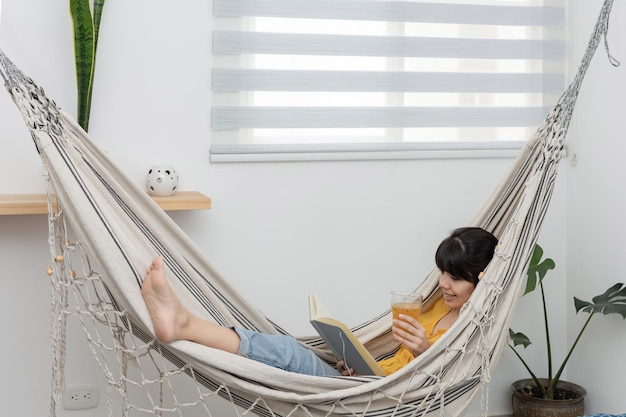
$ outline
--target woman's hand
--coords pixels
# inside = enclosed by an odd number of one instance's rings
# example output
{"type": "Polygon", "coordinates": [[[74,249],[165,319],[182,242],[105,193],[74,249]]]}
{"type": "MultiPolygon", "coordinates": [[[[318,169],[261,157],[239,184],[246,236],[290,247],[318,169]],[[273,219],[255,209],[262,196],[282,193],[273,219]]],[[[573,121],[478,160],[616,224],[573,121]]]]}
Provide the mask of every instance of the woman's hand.
{"type": "Polygon", "coordinates": [[[394,319],[392,328],[393,338],[407,347],[414,356],[418,356],[430,347],[424,327],[415,319],[409,315],[400,314],[398,319],[394,319]]]}
{"type": "Polygon", "coordinates": [[[354,376],[356,375],[353,369],[352,368],[346,369],[345,366],[345,361],[343,360],[339,360],[336,364],[336,369],[340,372],[342,376],[354,376]]]}

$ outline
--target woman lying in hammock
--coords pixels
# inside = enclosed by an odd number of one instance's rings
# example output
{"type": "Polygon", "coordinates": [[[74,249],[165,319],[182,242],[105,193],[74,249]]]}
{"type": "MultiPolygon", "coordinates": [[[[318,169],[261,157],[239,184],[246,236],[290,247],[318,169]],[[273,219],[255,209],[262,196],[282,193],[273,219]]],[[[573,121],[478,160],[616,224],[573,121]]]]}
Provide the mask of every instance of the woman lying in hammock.
{"type": "MultiPolygon", "coordinates": [[[[353,371],[343,369],[343,361],[337,362],[337,369],[333,368],[292,337],[283,335],[268,335],[245,329],[226,327],[202,319],[189,312],[180,302],[171,289],[165,276],[162,257],[156,257],[147,271],[142,287],[142,294],[150,314],[157,338],[162,342],[169,343],[178,340],[186,340],[247,357],[288,371],[319,376],[351,375],[353,371]]],[[[432,344],[458,319],[460,310],[472,293],[481,275],[493,256],[497,240],[492,234],[480,228],[467,227],[454,230],[438,247],[435,258],[437,267],[443,272],[438,282],[444,296],[416,320],[408,316],[400,315],[400,320],[394,320],[392,330],[394,339],[403,345],[394,356],[378,363],[388,376],[425,351],[432,344]]]]}

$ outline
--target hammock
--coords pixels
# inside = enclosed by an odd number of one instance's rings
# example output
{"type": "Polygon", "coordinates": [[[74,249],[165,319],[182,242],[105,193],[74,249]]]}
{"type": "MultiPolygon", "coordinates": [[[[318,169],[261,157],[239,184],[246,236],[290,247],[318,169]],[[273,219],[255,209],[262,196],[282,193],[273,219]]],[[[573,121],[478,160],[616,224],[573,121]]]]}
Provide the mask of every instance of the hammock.
{"type": "MultiPolygon", "coordinates": [[[[138,186],[128,180],[78,125],[53,102],[0,51],[0,72],[11,96],[22,113],[43,162],[49,184],[49,232],[53,302],[52,312],[53,368],[51,416],[64,386],[65,328],[69,317],[78,318],[87,335],[87,340],[108,384],[108,415],[120,415],[113,411],[113,393],[121,397],[121,415],[153,413],[157,415],[183,415],[187,408],[199,409],[209,416],[212,398],[219,396],[231,402],[236,415],[291,416],[390,416],[461,415],[471,400],[490,379],[490,374],[508,341],[508,326],[523,284],[527,266],[550,201],[569,123],[584,75],[603,35],[605,40],[612,0],[605,1],[576,77],[522,151],[499,186],[472,222],[494,233],[500,240],[495,256],[457,321],[430,349],[389,377],[317,377],[286,372],[228,353],[182,340],[165,346],[157,342],[139,288],[148,263],[157,255],[163,256],[169,282],[184,304],[198,315],[224,325],[232,325],[273,334],[287,334],[278,325],[255,309],[216,271],[185,234],[138,186]],[[174,385],[190,383],[195,389],[176,389],[174,385]]],[[[397,347],[390,334],[391,313],[387,311],[353,330],[377,359],[390,356],[397,347]]],[[[416,290],[423,294],[427,304],[437,299],[438,270],[433,270],[416,290]]],[[[319,338],[300,338],[301,342],[332,363],[332,354],[319,338]]]]}

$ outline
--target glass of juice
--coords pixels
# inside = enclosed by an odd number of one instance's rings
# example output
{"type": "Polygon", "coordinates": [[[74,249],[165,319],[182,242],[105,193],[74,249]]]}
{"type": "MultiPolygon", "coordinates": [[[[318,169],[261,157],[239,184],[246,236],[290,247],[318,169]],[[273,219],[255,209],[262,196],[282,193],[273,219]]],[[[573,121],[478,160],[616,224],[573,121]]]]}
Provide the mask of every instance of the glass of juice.
{"type": "Polygon", "coordinates": [[[407,315],[417,319],[421,313],[422,305],[422,296],[414,292],[404,291],[391,291],[391,307],[394,319],[399,319],[399,314],[407,315]]]}

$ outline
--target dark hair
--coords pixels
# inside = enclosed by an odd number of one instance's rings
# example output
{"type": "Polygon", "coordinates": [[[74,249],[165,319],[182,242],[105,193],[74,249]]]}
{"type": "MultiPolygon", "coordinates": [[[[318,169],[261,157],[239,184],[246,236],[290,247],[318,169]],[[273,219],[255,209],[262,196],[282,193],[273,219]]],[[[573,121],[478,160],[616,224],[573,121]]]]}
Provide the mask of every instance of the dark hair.
{"type": "Polygon", "coordinates": [[[493,256],[498,241],[495,236],[489,232],[479,227],[463,227],[454,230],[449,236],[441,242],[436,252],[435,259],[437,267],[442,271],[447,272],[454,277],[466,280],[476,285],[479,280],[479,274],[487,267],[493,256]]]}

